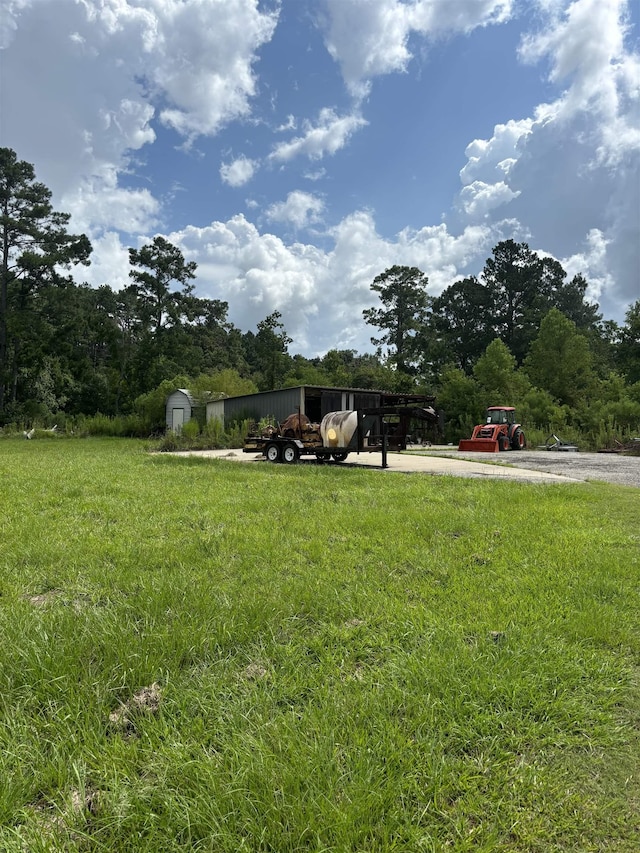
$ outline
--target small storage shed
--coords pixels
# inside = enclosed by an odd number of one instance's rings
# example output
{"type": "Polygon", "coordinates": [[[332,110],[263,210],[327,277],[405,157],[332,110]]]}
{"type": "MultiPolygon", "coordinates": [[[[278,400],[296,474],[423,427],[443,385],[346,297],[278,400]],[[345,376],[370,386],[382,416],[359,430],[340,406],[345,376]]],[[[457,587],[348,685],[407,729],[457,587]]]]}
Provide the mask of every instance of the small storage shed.
{"type": "Polygon", "coordinates": [[[196,404],[194,399],[190,392],[186,389],[177,389],[168,397],[166,405],[166,428],[177,433],[181,432],[183,425],[191,420],[193,416],[193,411],[196,404]]]}

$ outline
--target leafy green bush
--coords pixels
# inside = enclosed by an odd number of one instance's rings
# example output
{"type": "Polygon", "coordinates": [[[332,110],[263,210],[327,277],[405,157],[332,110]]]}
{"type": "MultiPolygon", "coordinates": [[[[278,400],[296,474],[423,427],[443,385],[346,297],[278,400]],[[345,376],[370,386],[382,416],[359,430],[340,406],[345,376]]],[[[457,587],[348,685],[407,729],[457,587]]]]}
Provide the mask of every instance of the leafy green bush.
{"type": "Polygon", "coordinates": [[[221,447],[225,446],[225,436],[223,422],[218,418],[212,418],[205,424],[204,435],[213,448],[221,447]]]}
{"type": "Polygon", "coordinates": [[[162,452],[169,452],[193,450],[201,450],[231,448],[240,448],[243,444],[251,423],[249,419],[233,422],[226,432],[220,419],[214,418],[206,424],[204,429],[200,431],[197,423],[192,420],[186,423],[179,434],[169,430],[160,440],[156,449],[162,452]]]}
{"type": "Polygon", "coordinates": [[[182,425],[181,436],[188,442],[192,442],[196,440],[200,433],[200,425],[196,419],[192,419],[182,425]]]}
{"type": "Polygon", "coordinates": [[[157,450],[164,452],[174,452],[182,449],[180,438],[176,433],[170,430],[166,434],[160,441],[157,450]]]}
{"type": "Polygon", "coordinates": [[[240,421],[235,421],[229,425],[226,435],[226,446],[233,448],[238,448],[242,447],[245,439],[249,431],[250,426],[252,422],[250,419],[244,419],[240,421]]]}

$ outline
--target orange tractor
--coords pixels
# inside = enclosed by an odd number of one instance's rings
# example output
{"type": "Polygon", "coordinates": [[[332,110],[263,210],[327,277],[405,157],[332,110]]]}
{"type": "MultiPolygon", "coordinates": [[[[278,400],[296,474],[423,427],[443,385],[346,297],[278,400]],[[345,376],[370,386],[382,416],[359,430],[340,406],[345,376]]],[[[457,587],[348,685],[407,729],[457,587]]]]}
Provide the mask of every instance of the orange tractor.
{"type": "Polygon", "coordinates": [[[514,407],[498,406],[487,408],[485,422],[474,427],[471,439],[461,440],[458,447],[459,451],[495,452],[509,450],[521,450],[525,448],[526,444],[525,436],[520,424],[515,421],[515,411],[514,407]]]}

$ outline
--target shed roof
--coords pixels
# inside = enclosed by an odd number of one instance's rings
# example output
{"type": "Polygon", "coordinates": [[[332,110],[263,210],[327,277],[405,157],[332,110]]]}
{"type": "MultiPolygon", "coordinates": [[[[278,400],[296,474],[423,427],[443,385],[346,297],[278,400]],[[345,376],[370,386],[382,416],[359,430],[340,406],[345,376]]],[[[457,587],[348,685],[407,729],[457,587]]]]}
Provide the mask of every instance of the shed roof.
{"type": "Polygon", "coordinates": [[[300,390],[308,389],[314,391],[342,392],[368,394],[378,394],[388,403],[401,404],[431,402],[436,398],[430,395],[391,392],[373,388],[365,388],[346,386],[329,386],[305,384],[298,386],[290,386],[286,388],[273,389],[273,390],[233,396],[227,399],[239,399],[243,397],[252,397],[268,395],[285,391],[300,390]]]}
{"type": "Polygon", "coordinates": [[[193,405],[195,404],[195,399],[191,392],[187,389],[179,388],[172,393],[175,393],[175,391],[182,393],[188,398],[189,402],[193,405]]]}

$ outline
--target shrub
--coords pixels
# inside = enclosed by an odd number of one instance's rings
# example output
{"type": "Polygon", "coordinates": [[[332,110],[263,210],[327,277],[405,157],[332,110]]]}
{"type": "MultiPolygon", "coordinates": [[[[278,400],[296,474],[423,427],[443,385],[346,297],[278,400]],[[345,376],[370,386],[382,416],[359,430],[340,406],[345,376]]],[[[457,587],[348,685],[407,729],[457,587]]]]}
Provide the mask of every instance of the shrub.
{"type": "Polygon", "coordinates": [[[167,433],[160,441],[157,449],[162,452],[174,452],[181,449],[180,437],[174,431],[168,431],[167,433]]]}
{"type": "Polygon", "coordinates": [[[213,418],[206,423],[204,431],[204,436],[210,444],[211,448],[217,448],[225,446],[225,435],[222,421],[218,418],[213,418]]]}
{"type": "Polygon", "coordinates": [[[244,420],[231,422],[226,434],[226,446],[233,448],[241,448],[246,437],[249,431],[250,426],[253,421],[250,419],[242,419],[244,420]]]}
{"type": "Polygon", "coordinates": [[[192,419],[183,424],[181,434],[184,439],[188,442],[192,442],[200,435],[200,425],[196,419],[192,419]]]}
{"type": "Polygon", "coordinates": [[[67,418],[67,430],[71,430],[74,435],[78,437],[96,436],[115,437],[134,437],[145,438],[149,436],[152,431],[150,422],[140,414],[134,414],[114,416],[108,416],[98,413],[91,416],[81,415],[74,419],[67,418]]]}

